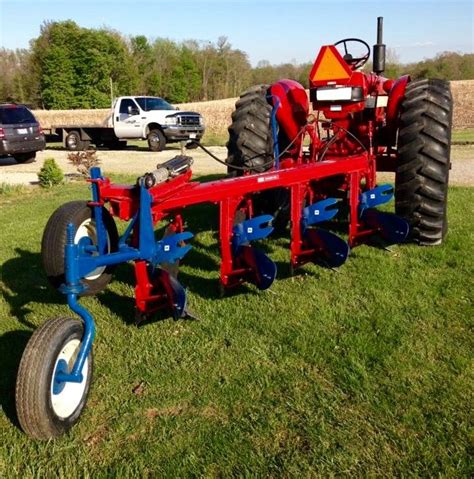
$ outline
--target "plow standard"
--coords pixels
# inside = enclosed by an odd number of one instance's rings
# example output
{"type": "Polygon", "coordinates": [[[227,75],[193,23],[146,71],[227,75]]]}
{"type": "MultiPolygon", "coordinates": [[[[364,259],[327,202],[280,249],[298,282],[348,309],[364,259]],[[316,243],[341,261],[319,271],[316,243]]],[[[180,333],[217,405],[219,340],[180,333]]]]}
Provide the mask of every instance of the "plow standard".
{"type": "Polygon", "coordinates": [[[91,169],[92,200],[68,202],[56,211],[47,223],[41,244],[45,271],[52,285],[66,295],[70,308],[82,319],[54,318],[37,330],[28,344],[19,367],[16,396],[18,416],[23,429],[34,438],[45,439],[61,435],[78,420],[87,400],[92,374],[92,347],[95,331],[93,316],[78,302],[81,295],[100,293],[112,278],[114,266],[130,261],[134,263],[136,316],[140,322],[159,310],[167,310],[175,320],[191,315],[187,308],[186,289],[178,282],[178,266],[192,246],[192,233],[185,230],[186,207],[211,202],[219,206],[220,284],[221,294],[248,281],[261,290],[269,288],[277,276],[276,263],[254,244],[277,230],[290,233],[290,260],[292,272],[309,262],[335,269],[345,263],[351,248],[377,238],[385,244],[402,243],[408,238],[421,244],[440,244],[447,230],[446,209],[452,104],[448,86],[439,80],[412,81],[406,76],[394,81],[383,77],[385,46],[382,42],[382,22],[379,18],[377,43],[374,47],[373,74],[359,71],[369,58],[370,48],[363,40],[347,39],[321,48],[310,75],[310,106],[305,89],[294,80],[282,80],[272,85],[260,85],[245,92],[237,103],[229,131],[228,178],[204,183],[192,181],[192,159],[181,154],[139,178],[134,186],[114,184],[97,168],[91,169]],[[396,186],[376,184],[376,171],[396,171],[396,186]],[[377,207],[391,200],[395,192],[396,214],[378,211],[377,207]],[[347,227],[347,241],[334,233],[331,224],[335,220],[347,227]],[[166,221],[164,236],[157,241],[154,230],[166,221]],[[120,237],[114,219],[129,223],[120,237]],[[360,54],[348,52],[351,44],[362,49],[360,54]]]}

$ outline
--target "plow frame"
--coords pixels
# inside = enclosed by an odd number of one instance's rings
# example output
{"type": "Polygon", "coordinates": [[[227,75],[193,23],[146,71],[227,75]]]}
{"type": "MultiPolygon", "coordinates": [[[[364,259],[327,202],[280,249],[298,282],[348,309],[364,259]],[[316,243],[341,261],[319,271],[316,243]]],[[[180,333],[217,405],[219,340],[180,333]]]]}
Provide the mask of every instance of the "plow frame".
{"type": "MultiPolygon", "coordinates": [[[[183,210],[189,206],[207,203],[217,204],[219,208],[219,239],[221,256],[220,285],[222,293],[247,281],[252,282],[260,289],[268,289],[276,275],[276,265],[262,253],[257,254],[248,242],[236,250],[236,215],[240,212],[247,221],[271,221],[271,216],[254,217],[252,196],[261,192],[279,188],[288,189],[290,197],[290,271],[311,262],[335,268],[344,262],[351,247],[384,229],[384,224],[376,222],[377,213],[372,214],[372,221],[364,221],[361,208],[367,194],[371,192],[374,157],[368,151],[343,158],[314,161],[314,150],[304,155],[301,141],[297,160],[283,159],[278,166],[266,172],[206,182],[191,181],[192,169],[151,187],[147,187],[143,177],[138,179],[136,185],[113,184],[97,166],[91,169],[92,200],[87,205],[92,208],[97,230],[97,245],[74,244],[74,225],[68,224],[68,241],[65,248],[66,283],[61,287],[72,310],[82,318],[85,326],[84,337],[78,356],[70,373],[58,372],[58,381],[80,382],[82,378],[80,372],[92,346],[95,330],[93,318],[78,302],[78,296],[86,289],[81,281],[87,274],[99,267],[134,261],[136,283],[135,290],[136,311],[139,318],[144,318],[160,309],[169,309],[174,318],[186,317],[186,293],[173,274],[160,267],[162,263],[177,263],[192,247],[185,242],[193,237],[192,233],[184,231],[183,210]],[[308,213],[336,215],[341,200],[348,203],[348,243],[331,233],[322,233],[307,226],[320,220],[308,220],[308,213]],[[129,223],[114,252],[106,252],[106,230],[102,215],[102,208],[107,205],[112,216],[129,223]],[[339,185],[340,199],[330,198],[321,186],[327,179],[339,185]],[[155,240],[155,227],[162,220],[169,220],[166,237],[159,241],[155,240]],[[319,261],[327,248],[340,249],[331,259],[319,261]],[[323,203],[329,202],[337,207],[332,211],[324,211],[323,203]],[[267,272],[259,271],[263,259],[267,272]]],[[[313,126],[308,124],[305,134],[314,135],[313,126]]],[[[273,228],[269,227],[267,232],[262,238],[269,234],[273,228]]]]}
{"type": "Polygon", "coordinates": [[[157,185],[147,190],[143,186],[115,185],[107,178],[102,177],[99,169],[94,169],[92,181],[94,201],[88,204],[93,207],[96,214],[107,202],[113,215],[125,221],[130,221],[129,227],[119,243],[122,252],[104,255],[110,259],[105,259],[102,255],[90,257],[97,267],[105,261],[109,264],[116,264],[127,261],[150,260],[150,254],[143,251],[152,243],[153,228],[158,222],[167,218],[171,220],[170,224],[175,233],[181,233],[183,229],[182,210],[189,206],[206,203],[219,204],[219,236],[222,261],[221,268],[221,281],[225,288],[232,285],[232,277],[241,274],[233,268],[232,243],[234,219],[238,209],[245,209],[248,217],[252,218],[251,196],[256,193],[277,188],[286,188],[290,191],[291,201],[291,256],[293,265],[298,266],[298,257],[305,254],[301,233],[302,212],[307,198],[315,198],[318,193],[317,181],[328,178],[343,176],[347,191],[347,197],[350,207],[349,230],[349,245],[356,244],[360,238],[374,233],[373,229],[368,228],[358,220],[358,212],[361,189],[361,179],[365,178],[370,165],[366,154],[351,156],[342,161],[330,160],[322,162],[302,164],[262,173],[201,183],[190,180],[191,176],[190,171],[164,184],[157,185]],[[125,247],[125,238],[131,238],[131,246],[125,247]],[[145,233],[148,239],[144,242],[145,233]],[[143,226],[146,220],[147,226],[143,226]]]}

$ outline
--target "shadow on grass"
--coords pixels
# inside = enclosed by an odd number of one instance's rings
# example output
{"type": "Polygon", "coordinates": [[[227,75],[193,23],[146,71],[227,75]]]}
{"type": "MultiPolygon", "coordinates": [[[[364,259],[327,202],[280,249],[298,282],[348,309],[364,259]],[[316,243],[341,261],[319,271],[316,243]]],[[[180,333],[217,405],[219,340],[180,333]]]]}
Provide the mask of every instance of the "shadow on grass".
{"type": "Polygon", "coordinates": [[[6,261],[2,266],[2,283],[0,283],[0,289],[5,299],[10,307],[10,314],[18,319],[18,321],[28,328],[33,329],[37,327],[25,318],[33,311],[26,305],[29,303],[40,303],[53,304],[61,302],[61,296],[48,283],[42,267],[40,254],[17,248],[16,247],[15,252],[17,256],[6,261]]]}
{"type": "Polygon", "coordinates": [[[0,407],[5,413],[8,419],[17,427],[19,427],[15,406],[15,386],[17,373],[22,354],[32,334],[30,331],[20,330],[7,332],[0,337],[0,369],[2,372],[0,379],[0,407]]]}
{"type": "MultiPolygon", "coordinates": [[[[25,319],[32,311],[27,305],[31,303],[57,303],[61,301],[61,296],[48,285],[42,267],[39,253],[35,253],[17,248],[15,252],[17,256],[6,261],[2,266],[2,281],[0,285],[0,289],[10,309],[10,315],[17,319],[21,324],[31,330],[35,329],[36,325],[25,319]]],[[[24,350],[33,332],[23,330],[9,331],[0,337],[0,369],[2,373],[0,377],[0,405],[8,418],[15,426],[19,427],[15,409],[15,383],[19,364],[24,350]]]]}

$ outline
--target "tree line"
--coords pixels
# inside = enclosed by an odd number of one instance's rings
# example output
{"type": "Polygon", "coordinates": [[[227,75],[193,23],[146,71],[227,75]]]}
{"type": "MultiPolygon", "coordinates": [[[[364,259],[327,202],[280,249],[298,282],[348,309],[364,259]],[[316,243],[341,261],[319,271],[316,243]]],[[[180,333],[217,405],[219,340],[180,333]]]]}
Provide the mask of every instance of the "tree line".
{"type": "MultiPolygon", "coordinates": [[[[152,41],[141,35],[128,38],[113,30],[103,28],[97,29],[82,28],[72,21],[44,22],[37,38],[31,41],[28,49],[0,50],[0,101],[14,101],[28,104],[36,108],[56,109],[103,108],[110,106],[112,96],[133,94],[161,96],[173,103],[219,99],[237,96],[252,84],[271,83],[281,78],[293,78],[307,87],[309,72],[313,63],[272,65],[267,61],[260,61],[256,67],[252,67],[246,53],[233,47],[223,35],[215,43],[190,40],[179,42],[161,38],[152,41]]],[[[395,77],[407,72],[415,78],[437,77],[449,80],[474,79],[474,55],[445,52],[431,59],[403,66],[392,50],[388,57],[386,76],[395,77]]]]}

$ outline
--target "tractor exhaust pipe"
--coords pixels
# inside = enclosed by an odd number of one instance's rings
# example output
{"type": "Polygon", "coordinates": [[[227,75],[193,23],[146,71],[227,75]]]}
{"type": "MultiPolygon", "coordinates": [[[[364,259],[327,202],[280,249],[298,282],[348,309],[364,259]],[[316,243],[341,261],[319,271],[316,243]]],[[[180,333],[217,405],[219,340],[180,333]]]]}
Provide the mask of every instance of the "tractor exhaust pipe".
{"type": "Polygon", "coordinates": [[[386,46],[383,42],[383,17],[377,17],[377,43],[373,47],[373,70],[376,74],[380,74],[384,72],[385,68],[386,52],[386,46]]]}

